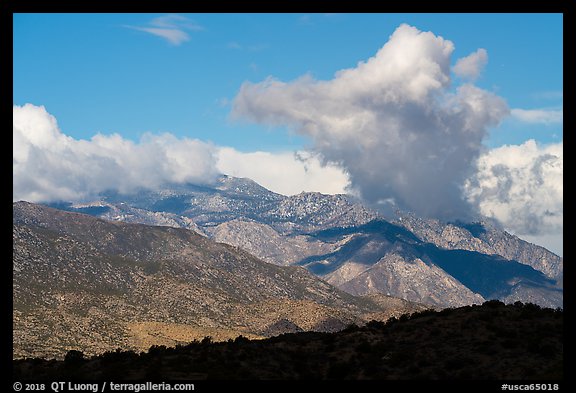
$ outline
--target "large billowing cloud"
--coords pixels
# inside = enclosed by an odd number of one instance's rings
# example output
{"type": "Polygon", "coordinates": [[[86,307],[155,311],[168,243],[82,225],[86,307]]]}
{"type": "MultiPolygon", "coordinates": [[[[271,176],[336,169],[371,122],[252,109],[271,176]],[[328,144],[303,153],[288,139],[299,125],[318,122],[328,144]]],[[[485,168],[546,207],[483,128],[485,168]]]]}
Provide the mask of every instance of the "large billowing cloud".
{"type": "Polygon", "coordinates": [[[478,161],[478,171],[466,184],[466,193],[468,200],[477,205],[483,215],[497,219],[508,229],[520,235],[530,235],[561,234],[563,226],[563,143],[540,146],[532,139],[520,145],[508,145],[493,149],[482,155],[478,161]]]}
{"type": "Polygon", "coordinates": [[[157,135],[146,134],[138,144],[127,140],[116,134],[108,136],[97,134],[89,140],[76,140],[62,133],[58,127],[56,119],[42,107],[27,104],[13,107],[13,199],[40,202],[59,200],[75,201],[90,197],[99,192],[110,189],[128,192],[140,187],[153,188],[165,183],[174,182],[188,182],[205,183],[211,181],[218,173],[216,167],[215,148],[209,144],[193,139],[178,139],[169,134],[157,135]]]}
{"type": "MultiPolygon", "coordinates": [[[[445,218],[467,218],[470,213],[469,205],[462,196],[462,186],[473,170],[488,128],[497,125],[510,111],[501,97],[467,83],[456,87],[451,86],[450,70],[453,43],[443,38],[407,25],[400,25],[375,56],[353,68],[338,71],[332,80],[318,81],[307,75],[288,83],[271,78],[259,83],[244,83],[233,102],[233,115],[260,123],[275,125],[286,125],[313,140],[313,150],[321,155],[325,161],[340,165],[350,176],[351,185],[367,202],[374,203],[393,200],[398,207],[411,210],[423,215],[445,218]]],[[[485,52],[479,52],[480,57],[485,58],[485,52]]]]}

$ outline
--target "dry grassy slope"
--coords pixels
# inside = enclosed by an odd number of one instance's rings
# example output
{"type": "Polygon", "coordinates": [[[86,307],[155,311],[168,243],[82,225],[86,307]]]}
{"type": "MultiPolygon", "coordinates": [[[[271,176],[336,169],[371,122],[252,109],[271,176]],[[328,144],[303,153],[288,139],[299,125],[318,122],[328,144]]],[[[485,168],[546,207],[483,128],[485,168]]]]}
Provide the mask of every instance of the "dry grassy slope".
{"type": "Polygon", "coordinates": [[[200,341],[206,337],[211,337],[213,341],[218,342],[234,339],[241,335],[250,339],[260,339],[265,337],[249,333],[244,331],[219,328],[196,327],[184,324],[159,322],[134,322],[125,324],[130,336],[130,347],[134,348],[138,351],[147,351],[152,345],[163,345],[169,347],[173,347],[177,345],[185,345],[195,340],[200,341]]]}

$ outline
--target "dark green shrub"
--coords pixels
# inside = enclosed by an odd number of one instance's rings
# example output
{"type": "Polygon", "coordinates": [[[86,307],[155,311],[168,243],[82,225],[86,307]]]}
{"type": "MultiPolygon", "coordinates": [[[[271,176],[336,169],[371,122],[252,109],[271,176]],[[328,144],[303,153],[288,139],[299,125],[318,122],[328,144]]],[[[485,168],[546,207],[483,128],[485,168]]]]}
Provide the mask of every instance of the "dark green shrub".
{"type": "Polygon", "coordinates": [[[373,347],[366,341],[363,342],[356,346],[356,351],[360,353],[370,353],[373,351],[373,347]]]}
{"type": "Polygon", "coordinates": [[[383,330],[386,325],[384,322],[375,320],[371,320],[365,325],[369,328],[375,330],[383,330]]]}
{"type": "Polygon", "coordinates": [[[349,325],[344,329],[343,328],[342,332],[350,333],[359,331],[360,329],[358,325],[354,323],[353,323],[349,325]]]}
{"type": "Polygon", "coordinates": [[[506,307],[505,306],[505,304],[501,301],[496,299],[492,299],[487,301],[482,304],[483,307],[494,308],[506,307]]]}
{"type": "Polygon", "coordinates": [[[84,360],[84,355],[82,351],[74,350],[69,350],[65,356],[64,361],[66,365],[73,365],[82,363],[84,360]]]}
{"type": "Polygon", "coordinates": [[[167,350],[166,346],[162,345],[153,345],[149,348],[148,353],[150,355],[155,356],[159,356],[163,355],[166,351],[167,350]]]}
{"type": "Polygon", "coordinates": [[[347,362],[342,361],[334,363],[333,363],[329,366],[327,374],[327,378],[330,379],[342,379],[346,377],[349,373],[351,369],[351,365],[347,362]]]}
{"type": "Polygon", "coordinates": [[[206,346],[212,343],[212,337],[210,336],[206,336],[202,339],[201,344],[205,346],[206,346]]]}

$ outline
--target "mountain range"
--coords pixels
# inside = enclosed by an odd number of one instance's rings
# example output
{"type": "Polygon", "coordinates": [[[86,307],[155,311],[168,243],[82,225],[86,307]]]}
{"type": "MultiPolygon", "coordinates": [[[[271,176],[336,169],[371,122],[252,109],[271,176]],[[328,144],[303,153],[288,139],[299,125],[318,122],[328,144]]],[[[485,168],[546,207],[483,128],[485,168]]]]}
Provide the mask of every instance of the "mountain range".
{"type": "Polygon", "coordinates": [[[80,350],[87,354],[96,354],[117,349],[146,350],[152,345],[178,345],[209,336],[218,341],[238,337],[259,338],[297,331],[338,331],[352,323],[361,324],[373,319],[384,320],[390,317],[427,308],[426,306],[380,295],[358,297],[340,290],[298,266],[279,266],[265,262],[236,247],[216,242],[187,229],[109,221],[84,214],[64,211],[25,202],[13,203],[13,358],[34,357],[61,358],[71,349],[80,350]]]}
{"type": "Polygon", "coordinates": [[[128,194],[107,191],[91,202],[51,204],[61,209],[85,213],[110,220],[187,228],[216,241],[239,247],[267,262],[282,266],[303,266],[317,276],[342,290],[355,295],[382,294],[439,307],[460,306],[497,298],[506,302],[523,301],[550,307],[561,307],[563,303],[562,281],[563,273],[563,259],[542,247],[534,245],[500,229],[489,221],[471,222],[450,222],[418,217],[408,212],[397,212],[393,219],[387,218],[348,195],[326,195],[318,193],[303,193],[292,196],[284,196],[270,191],[249,179],[221,176],[215,184],[207,185],[182,184],[167,186],[160,190],[141,190],[128,194]]]}
{"type": "Polygon", "coordinates": [[[208,336],[218,341],[243,336],[257,340],[285,333],[305,331],[333,332],[348,326],[432,308],[458,307],[498,299],[510,304],[519,301],[554,308],[563,306],[563,259],[547,250],[524,241],[487,222],[444,222],[399,211],[393,220],[365,206],[351,196],[307,193],[290,196],[278,195],[250,180],[223,176],[213,185],[178,184],[158,190],[138,190],[129,194],[106,192],[91,201],[81,203],[59,202],[48,206],[23,202],[13,203],[13,358],[34,357],[61,358],[72,348],[91,355],[117,349],[144,350],[153,345],[178,345],[208,336]]]}

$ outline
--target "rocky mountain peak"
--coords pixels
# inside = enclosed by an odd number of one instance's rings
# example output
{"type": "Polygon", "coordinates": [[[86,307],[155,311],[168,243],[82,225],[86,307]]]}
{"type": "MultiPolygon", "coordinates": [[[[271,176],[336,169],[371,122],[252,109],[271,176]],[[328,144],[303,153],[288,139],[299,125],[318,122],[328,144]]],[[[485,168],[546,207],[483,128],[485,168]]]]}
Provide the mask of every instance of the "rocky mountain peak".
{"type": "Polygon", "coordinates": [[[254,181],[248,178],[240,178],[223,175],[218,178],[215,189],[227,192],[236,195],[242,195],[250,197],[272,200],[276,199],[280,200],[286,198],[283,196],[273,192],[263,187],[254,181]]]}

